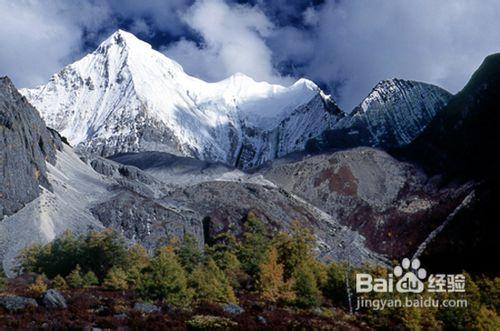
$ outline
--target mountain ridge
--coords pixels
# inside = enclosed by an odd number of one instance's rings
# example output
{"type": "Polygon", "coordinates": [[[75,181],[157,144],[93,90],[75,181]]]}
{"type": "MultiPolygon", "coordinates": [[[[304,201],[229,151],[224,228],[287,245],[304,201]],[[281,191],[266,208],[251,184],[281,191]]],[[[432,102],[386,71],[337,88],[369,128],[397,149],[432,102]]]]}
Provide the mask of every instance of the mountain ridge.
{"type": "Polygon", "coordinates": [[[31,90],[21,90],[41,113],[48,125],[58,130],[80,149],[107,156],[122,152],[153,150],[214,161],[220,161],[245,168],[257,165],[268,159],[302,148],[311,135],[318,134],[310,131],[326,129],[338,120],[338,114],[324,110],[338,108],[330,97],[325,95],[313,82],[302,78],[289,87],[255,81],[244,74],[236,74],[220,82],[208,83],[186,74],[180,65],[154,50],[147,44],[129,33],[119,30],[108,38],[92,53],[69,65],[52,77],[48,84],[31,90]],[[297,128],[289,129],[287,123],[288,119],[299,118],[294,123],[301,123],[305,114],[298,109],[313,106],[314,117],[324,120],[294,134],[297,128]],[[294,136],[283,143],[278,137],[284,133],[294,136]]]}

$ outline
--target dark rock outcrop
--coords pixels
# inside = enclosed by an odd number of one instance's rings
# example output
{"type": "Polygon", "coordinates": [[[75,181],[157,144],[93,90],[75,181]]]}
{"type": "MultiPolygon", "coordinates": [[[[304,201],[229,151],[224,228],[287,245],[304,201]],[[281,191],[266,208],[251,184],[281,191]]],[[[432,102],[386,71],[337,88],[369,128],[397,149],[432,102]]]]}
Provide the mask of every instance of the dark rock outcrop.
{"type": "Polygon", "coordinates": [[[50,289],[43,294],[41,299],[44,306],[48,308],[63,308],[63,309],[67,308],[67,304],[65,299],[63,295],[57,290],[53,289],[50,289]]]}
{"type": "Polygon", "coordinates": [[[451,179],[455,178],[468,179],[482,179],[497,176],[500,168],[500,158],[498,154],[500,147],[500,52],[487,57],[465,86],[436,117],[416,140],[408,147],[395,151],[395,154],[407,160],[421,164],[430,173],[444,173],[451,179]]]}
{"type": "Polygon", "coordinates": [[[38,196],[40,192],[40,186],[49,189],[51,187],[47,177],[46,161],[54,164],[56,151],[60,146],[61,142],[57,135],[48,130],[37,112],[17,90],[8,77],[1,77],[0,82],[0,221],[4,216],[13,214],[38,196]]]}
{"type": "Polygon", "coordinates": [[[33,299],[19,296],[11,295],[0,296],[0,307],[2,307],[10,312],[14,312],[19,311],[30,308],[37,308],[38,306],[37,302],[33,299]]]}
{"type": "Polygon", "coordinates": [[[145,303],[135,303],[133,307],[133,310],[144,314],[149,314],[159,312],[161,311],[161,308],[153,304],[145,303]]]}

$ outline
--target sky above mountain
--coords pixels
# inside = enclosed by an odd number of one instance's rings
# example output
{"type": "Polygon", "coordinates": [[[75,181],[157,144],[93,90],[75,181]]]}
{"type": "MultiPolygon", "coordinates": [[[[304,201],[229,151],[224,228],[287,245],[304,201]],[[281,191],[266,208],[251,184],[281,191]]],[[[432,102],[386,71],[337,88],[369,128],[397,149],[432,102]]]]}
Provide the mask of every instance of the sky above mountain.
{"type": "Polygon", "coordinates": [[[462,87],[485,56],[500,51],[500,6],[499,0],[469,1],[465,0],[421,1],[363,0],[301,1],[280,0],[268,1],[193,0],[145,1],[124,0],[80,1],[52,0],[11,1],[0,0],[0,75],[9,75],[19,87],[32,87],[48,81],[50,75],[87,53],[118,28],[130,31],[182,65],[187,72],[208,81],[220,80],[236,72],[242,72],[256,79],[287,85],[302,76],[316,82],[333,95],[343,109],[350,110],[365,96],[378,81],[394,77],[419,80],[439,85],[453,92],[462,87]]]}

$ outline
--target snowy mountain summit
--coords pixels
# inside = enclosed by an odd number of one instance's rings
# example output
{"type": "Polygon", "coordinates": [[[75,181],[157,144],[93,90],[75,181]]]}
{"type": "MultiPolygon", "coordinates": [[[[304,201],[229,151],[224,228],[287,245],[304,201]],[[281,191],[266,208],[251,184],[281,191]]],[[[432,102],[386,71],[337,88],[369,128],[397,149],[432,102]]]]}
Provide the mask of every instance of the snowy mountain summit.
{"type": "Polygon", "coordinates": [[[57,130],[79,150],[107,156],[122,152],[143,151],[161,151],[206,160],[219,161],[242,168],[251,168],[269,160],[297,150],[302,150],[308,140],[333,127],[343,114],[330,97],[326,95],[311,81],[302,78],[289,87],[254,81],[249,77],[239,73],[219,82],[209,83],[186,74],[180,65],[128,32],[118,30],[101,44],[94,52],[69,65],[53,76],[47,84],[33,89],[20,90],[40,112],[47,125],[57,130]]]}

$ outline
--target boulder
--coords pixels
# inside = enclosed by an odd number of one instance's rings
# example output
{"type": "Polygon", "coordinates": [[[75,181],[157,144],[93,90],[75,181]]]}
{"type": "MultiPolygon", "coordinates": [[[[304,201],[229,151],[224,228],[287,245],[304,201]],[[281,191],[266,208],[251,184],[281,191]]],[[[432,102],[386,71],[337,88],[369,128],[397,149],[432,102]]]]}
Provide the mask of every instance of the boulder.
{"type": "Polygon", "coordinates": [[[224,305],[223,306],[223,310],[227,313],[238,315],[244,313],[245,311],[242,307],[236,304],[226,304],[224,305]]]}
{"type": "Polygon", "coordinates": [[[42,302],[45,307],[50,308],[67,308],[67,304],[65,299],[63,295],[57,290],[55,289],[49,289],[49,290],[45,292],[42,296],[42,302]]]}
{"type": "Polygon", "coordinates": [[[37,302],[33,299],[19,296],[11,295],[6,295],[4,296],[0,296],[0,307],[4,308],[10,312],[20,311],[30,307],[36,308],[38,306],[37,302]]]}
{"type": "Polygon", "coordinates": [[[146,314],[149,314],[162,311],[161,310],[161,308],[155,305],[147,303],[135,303],[133,309],[135,311],[146,314]]]}

